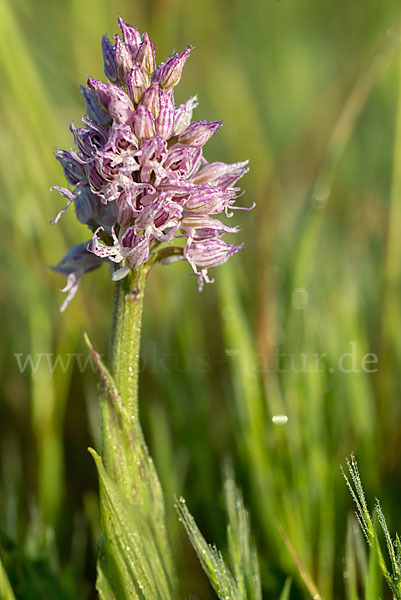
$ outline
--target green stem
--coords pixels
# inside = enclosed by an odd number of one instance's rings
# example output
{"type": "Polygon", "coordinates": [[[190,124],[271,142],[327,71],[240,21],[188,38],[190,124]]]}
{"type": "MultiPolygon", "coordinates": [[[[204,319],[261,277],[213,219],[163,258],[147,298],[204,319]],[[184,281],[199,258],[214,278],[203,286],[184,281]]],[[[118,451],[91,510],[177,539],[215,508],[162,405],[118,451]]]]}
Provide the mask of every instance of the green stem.
{"type": "MultiPolygon", "coordinates": [[[[145,445],[139,421],[138,398],[138,383],[141,328],[145,282],[150,267],[146,265],[132,271],[123,279],[115,284],[115,289],[112,322],[109,343],[109,352],[108,367],[114,385],[133,424],[137,441],[139,447],[145,445]]],[[[102,454],[104,463],[107,469],[114,473],[114,464],[117,456],[115,447],[116,443],[116,433],[118,426],[115,421],[115,408],[110,400],[110,393],[106,388],[100,398],[100,404],[102,439],[102,454]]]]}
{"type": "MultiPolygon", "coordinates": [[[[101,484],[101,507],[105,542],[103,558],[111,557],[112,561],[123,561],[118,578],[125,577],[126,564],[133,552],[132,539],[135,539],[135,548],[146,556],[150,570],[148,581],[155,577],[162,589],[171,591],[153,597],[171,599],[175,585],[175,571],[165,523],[165,509],[163,492],[140,426],[138,406],[138,385],[141,327],[145,281],[153,261],[131,271],[128,276],[116,284],[109,348],[108,370],[96,352],[91,349],[97,363],[102,383],[102,392],[100,399],[102,438],[102,466],[98,467],[101,484]],[[111,525],[114,510],[120,511],[121,505],[127,508],[125,528],[127,540],[131,539],[124,551],[124,561],[118,547],[114,545],[118,519],[111,525]]],[[[138,573],[130,573],[126,583],[129,598],[139,598],[146,597],[132,592],[132,586],[139,586],[140,565],[138,573]]],[[[109,578],[114,569],[109,564],[105,569],[105,577],[109,578]]],[[[102,558],[98,564],[103,573],[102,558]]]]}
{"type": "Polygon", "coordinates": [[[127,277],[116,283],[113,312],[112,325],[109,346],[109,369],[122,399],[131,417],[137,420],[138,416],[138,378],[140,351],[140,344],[144,291],[146,279],[149,270],[149,266],[143,266],[138,269],[131,271],[127,277]]]}

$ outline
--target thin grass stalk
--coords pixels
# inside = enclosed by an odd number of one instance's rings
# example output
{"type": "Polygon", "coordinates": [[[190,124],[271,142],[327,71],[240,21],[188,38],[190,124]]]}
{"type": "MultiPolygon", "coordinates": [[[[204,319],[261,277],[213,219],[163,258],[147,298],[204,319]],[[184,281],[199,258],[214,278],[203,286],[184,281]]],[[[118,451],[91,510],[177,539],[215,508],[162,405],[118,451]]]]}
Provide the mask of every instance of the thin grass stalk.
{"type": "MultiPolygon", "coordinates": [[[[399,338],[399,333],[401,326],[401,320],[399,308],[399,287],[401,275],[401,239],[400,235],[401,225],[401,53],[400,51],[398,69],[398,95],[396,113],[396,120],[393,153],[393,169],[387,229],[387,233],[383,273],[382,302],[382,315],[380,349],[383,359],[383,367],[380,371],[379,386],[381,401],[388,405],[388,399],[393,394],[391,373],[400,357],[399,338]]],[[[381,410],[381,420],[391,413],[387,410],[381,410]]],[[[393,423],[387,422],[383,423],[386,428],[391,427],[393,423]]]]}

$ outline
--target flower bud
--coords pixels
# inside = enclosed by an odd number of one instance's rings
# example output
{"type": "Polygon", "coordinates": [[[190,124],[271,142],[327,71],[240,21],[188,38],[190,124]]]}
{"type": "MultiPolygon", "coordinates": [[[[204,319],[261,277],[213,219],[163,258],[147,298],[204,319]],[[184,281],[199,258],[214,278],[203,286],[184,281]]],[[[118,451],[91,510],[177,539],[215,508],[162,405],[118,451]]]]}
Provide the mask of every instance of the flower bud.
{"type": "Polygon", "coordinates": [[[188,46],[186,50],[180,54],[171,57],[157,70],[157,80],[159,81],[161,89],[168,90],[175,86],[179,83],[182,73],[184,65],[193,47],[194,46],[188,46]]]}
{"type": "Polygon", "coordinates": [[[133,65],[133,61],[132,57],[125,44],[116,36],[115,37],[116,40],[114,48],[114,53],[115,65],[118,78],[120,82],[124,84],[131,70],[133,65]]]}
{"type": "Polygon", "coordinates": [[[112,84],[104,84],[89,77],[88,80],[88,85],[92,90],[97,101],[102,109],[109,113],[111,117],[120,123],[131,123],[134,115],[134,108],[129,97],[119,86],[112,84]]]}
{"type": "Polygon", "coordinates": [[[210,122],[202,120],[191,124],[187,127],[183,133],[179,135],[178,140],[179,143],[193,147],[202,147],[214,134],[218,130],[223,123],[219,121],[210,122]]]}
{"type": "Polygon", "coordinates": [[[115,83],[117,80],[117,75],[115,59],[115,50],[112,44],[106,34],[102,38],[102,46],[104,62],[104,72],[106,76],[111,82],[115,83]]]}
{"type": "Polygon", "coordinates": [[[127,94],[119,87],[110,85],[113,89],[111,90],[110,99],[109,103],[108,110],[113,119],[114,119],[119,123],[124,124],[131,123],[134,117],[135,111],[134,107],[131,102],[127,94]]]}
{"type": "Polygon", "coordinates": [[[174,102],[172,93],[167,93],[161,94],[160,101],[160,112],[158,118],[156,122],[156,134],[161,137],[167,140],[171,137],[173,129],[174,119],[174,102]]]}
{"type": "Polygon", "coordinates": [[[106,112],[108,112],[108,107],[110,96],[109,85],[111,84],[106,84],[102,82],[96,80],[91,77],[89,77],[87,82],[89,87],[92,91],[95,98],[100,108],[106,112]]]}
{"type": "Polygon", "coordinates": [[[128,92],[131,98],[135,104],[139,103],[144,92],[147,86],[147,76],[143,72],[140,66],[136,62],[127,77],[126,81],[128,92]]]}
{"type": "Polygon", "coordinates": [[[141,105],[139,105],[135,113],[133,121],[134,132],[138,139],[141,140],[154,136],[155,132],[155,123],[152,115],[148,109],[141,105]]]}
{"type": "Polygon", "coordinates": [[[94,96],[93,91],[83,86],[81,86],[81,92],[84,97],[86,104],[86,112],[88,117],[95,122],[103,126],[107,126],[111,121],[110,116],[103,111],[100,107],[94,96]]]}
{"type": "Polygon", "coordinates": [[[141,99],[141,105],[148,109],[154,118],[157,119],[160,111],[160,89],[158,83],[152,83],[149,87],[144,93],[141,99]]]}
{"type": "Polygon", "coordinates": [[[135,28],[126,24],[119,15],[118,19],[121,30],[123,35],[123,39],[124,43],[130,52],[133,59],[135,59],[137,53],[140,46],[142,42],[142,37],[138,30],[135,28]]]}
{"type": "Polygon", "coordinates": [[[147,33],[143,33],[143,40],[140,46],[137,54],[135,60],[141,67],[144,71],[146,73],[150,76],[153,72],[155,68],[155,52],[154,45],[151,41],[147,33]]]}
{"type": "Polygon", "coordinates": [[[179,135],[188,127],[191,122],[192,118],[193,109],[198,106],[197,96],[194,96],[185,103],[179,106],[175,111],[174,118],[173,135],[179,135]]]}
{"type": "Polygon", "coordinates": [[[219,220],[208,215],[195,215],[185,216],[184,214],[180,227],[183,234],[191,236],[194,239],[204,239],[208,237],[214,237],[218,234],[229,233],[236,233],[240,230],[238,226],[231,227],[220,221],[219,220]]]}

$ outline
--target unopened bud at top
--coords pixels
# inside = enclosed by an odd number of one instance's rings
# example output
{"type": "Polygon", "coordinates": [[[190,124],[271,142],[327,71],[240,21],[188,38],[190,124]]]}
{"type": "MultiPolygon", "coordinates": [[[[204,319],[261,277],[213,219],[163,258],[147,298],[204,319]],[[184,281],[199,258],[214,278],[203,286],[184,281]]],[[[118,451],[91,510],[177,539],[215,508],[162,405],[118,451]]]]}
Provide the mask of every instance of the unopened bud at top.
{"type": "Polygon", "coordinates": [[[120,39],[118,36],[115,36],[114,56],[115,60],[115,66],[118,78],[120,82],[124,84],[132,68],[133,64],[133,60],[131,55],[126,46],[120,39]]]}
{"type": "Polygon", "coordinates": [[[123,39],[124,43],[130,52],[133,59],[135,58],[140,46],[142,42],[142,37],[138,30],[134,27],[130,26],[124,22],[122,18],[119,15],[118,19],[121,30],[123,35],[123,39]]]}
{"type": "Polygon", "coordinates": [[[104,71],[106,76],[111,82],[115,83],[117,80],[117,75],[115,59],[114,50],[114,46],[105,34],[102,38],[102,46],[104,62],[104,71]]]}
{"type": "Polygon", "coordinates": [[[162,65],[158,69],[155,77],[159,82],[162,89],[168,90],[175,86],[179,83],[182,73],[184,65],[193,47],[194,46],[188,46],[186,50],[180,54],[171,57],[162,65]]]}
{"type": "Polygon", "coordinates": [[[154,45],[151,41],[147,33],[143,33],[143,40],[139,48],[138,52],[136,56],[136,61],[147,74],[150,75],[152,74],[155,68],[155,52],[154,45]]]}

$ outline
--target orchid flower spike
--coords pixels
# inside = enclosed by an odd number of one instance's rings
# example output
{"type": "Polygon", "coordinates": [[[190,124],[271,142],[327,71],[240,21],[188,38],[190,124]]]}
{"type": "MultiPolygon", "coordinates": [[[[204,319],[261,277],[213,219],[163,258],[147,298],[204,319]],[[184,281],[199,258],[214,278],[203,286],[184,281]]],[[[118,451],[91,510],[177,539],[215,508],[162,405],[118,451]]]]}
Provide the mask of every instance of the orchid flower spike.
{"type": "Polygon", "coordinates": [[[61,309],[63,310],[76,291],[81,276],[105,262],[112,264],[112,278],[118,280],[160,253],[160,262],[167,264],[179,259],[187,260],[198,278],[200,291],[204,282],[210,282],[207,269],[224,264],[243,244],[229,244],[221,238],[225,235],[238,232],[239,228],[229,226],[217,218],[220,214],[230,218],[240,191],[234,184],[248,171],[247,161],[231,164],[219,162],[210,163],[203,157],[203,147],[220,128],[221,121],[192,121],[193,111],[198,104],[196,96],[181,105],[175,106],[174,90],[180,80],[184,66],[192,50],[192,45],[156,67],[154,46],[147,33],[142,34],[119,18],[122,39],[115,35],[112,41],[103,35],[102,45],[107,83],[88,78],[88,86],[81,89],[87,106],[82,128],[71,127],[76,148],[69,151],[59,150],[56,155],[64,170],[66,178],[72,189],[54,187],[69,201],[51,223],[57,223],[70,204],[74,204],[77,219],[91,229],[91,240],[71,249],[54,270],[68,276],[68,282],[63,291],[69,294],[61,309]],[[159,244],[168,244],[161,253],[159,244]],[[168,260],[169,247],[174,260],[168,260]]]}

